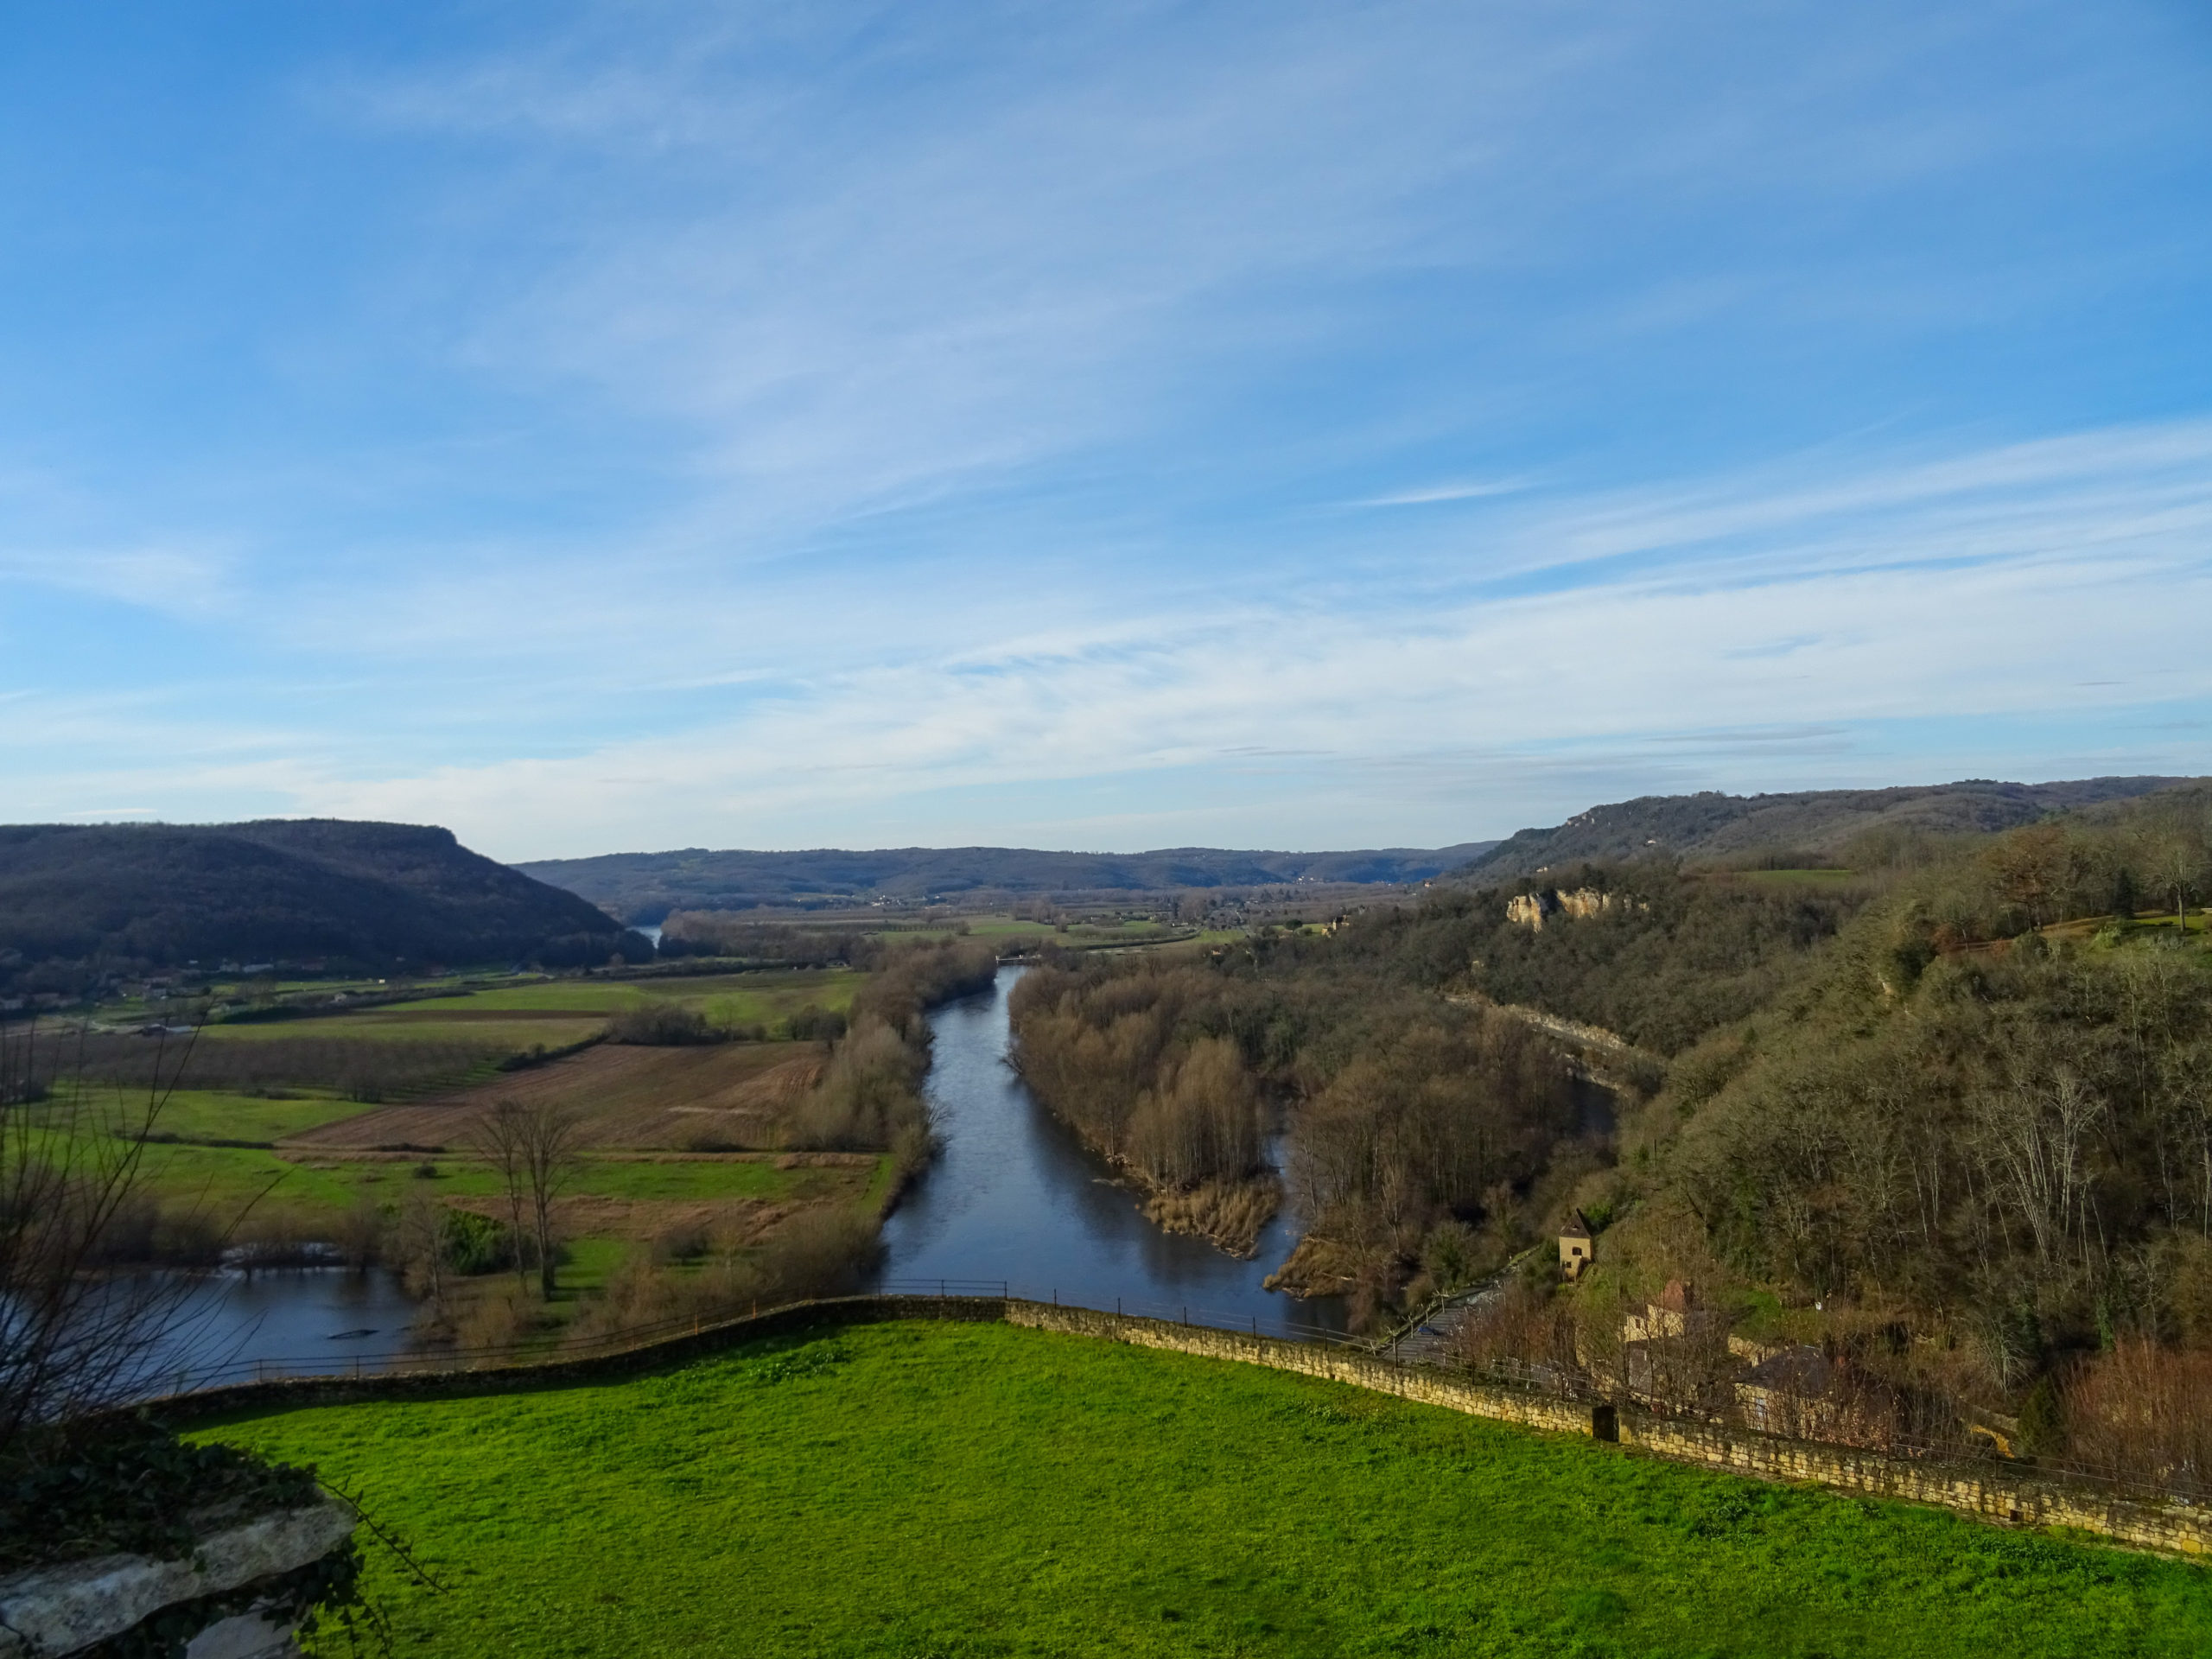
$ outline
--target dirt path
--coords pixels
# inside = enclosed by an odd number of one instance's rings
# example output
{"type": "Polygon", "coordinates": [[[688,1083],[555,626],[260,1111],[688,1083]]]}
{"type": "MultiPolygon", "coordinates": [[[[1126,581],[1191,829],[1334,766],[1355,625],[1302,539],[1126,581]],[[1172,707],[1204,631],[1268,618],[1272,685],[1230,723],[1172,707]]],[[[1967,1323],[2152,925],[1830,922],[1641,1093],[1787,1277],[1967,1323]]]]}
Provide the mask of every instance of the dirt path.
{"type": "Polygon", "coordinates": [[[1486,1279],[1433,1306],[1392,1338],[1388,1351],[1399,1363],[1436,1365],[1457,1364],[1452,1348],[1459,1330],[1485,1305],[1503,1294],[1516,1269],[1540,1245],[1517,1256],[1486,1279]]]}

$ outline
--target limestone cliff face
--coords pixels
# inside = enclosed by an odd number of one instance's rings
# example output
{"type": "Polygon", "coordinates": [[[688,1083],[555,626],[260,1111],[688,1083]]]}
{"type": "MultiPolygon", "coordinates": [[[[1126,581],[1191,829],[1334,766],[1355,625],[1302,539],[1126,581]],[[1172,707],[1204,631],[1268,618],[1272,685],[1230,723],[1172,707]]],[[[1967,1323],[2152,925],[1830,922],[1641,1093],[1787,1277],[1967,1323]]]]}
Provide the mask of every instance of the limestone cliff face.
{"type": "Polygon", "coordinates": [[[1548,917],[1562,916],[1570,919],[1587,919],[1615,908],[1647,909],[1649,904],[1586,887],[1571,892],[1548,890],[1518,895],[1508,900],[1505,912],[1507,921],[1541,931],[1548,917]]]}

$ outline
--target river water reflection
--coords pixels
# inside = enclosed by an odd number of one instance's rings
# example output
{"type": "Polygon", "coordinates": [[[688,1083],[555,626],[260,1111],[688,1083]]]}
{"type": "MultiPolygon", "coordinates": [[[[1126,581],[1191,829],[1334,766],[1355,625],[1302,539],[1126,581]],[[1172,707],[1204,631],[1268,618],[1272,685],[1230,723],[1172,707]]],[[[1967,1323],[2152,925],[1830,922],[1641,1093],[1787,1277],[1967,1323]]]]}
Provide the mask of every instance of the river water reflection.
{"type": "Polygon", "coordinates": [[[1182,1308],[1212,1323],[1255,1324],[1262,1332],[1344,1327],[1343,1306],[1334,1298],[1304,1301],[1262,1288],[1262,1280],[1287,1255],[1297,1235],[1290,1218],[1280,1212],[1263,1232],[1255,1258],[1240,1262],[1196,1237],[1165,1233],[1143,1216],[1135,1192],[1112,1183],[1110,1171],[1036,1101],[1006,1060],[1009,1033],[1007,998],[1023,969],[1007,966],[990,991],[948,1005],[931,1016],[935,1039],[927,1089],[945,1149],[886,1224],[886,1284],[931,1280],[1007,1281],[1014,1293],[1098,1308],[1175,1318],[1182,1308]]]}
{"type": "MultiPolygon", "coordinates": [[[[1262,1279],[1290,1252],[1296,1230],[1280,1214],[1263,1232],[1255,1258],[1239,1262],[1195,1237],[1165,1233],[1144,1217],[1135,1192],[1112,1183],[1110,1171],[1037,1103],[1005,1059],[1008,1040],[1007,995],[1023,970],[1006,967],[991,990],[937,1010],[931,1071],[925,1084],[946,1147],[886,1224],[884,1283],[905,1289],[908,1281],[1004,1281],[1014,1293],[1108,1310],[1249,1325],[1266,1332],[1344,1328],[1340,1300],[1302,1301],[1262,1289],[1262,1279]]],[[[255,1376],[257,1367],[294,1375],[378,1370],[405,1351],[415,1306],[392,1273],[328,1268],[218,1272],[192,1281],[175,1330],[146,1366],[147,1392],[164,1392],[185,1376],[197,1385],[255,1376]]]]}
{"type": "Polygon", "coordinates": [[[137,1367],[138,1392],[149,1394],[252,1379],[258,1374],[311,1375],[379,1370],[406,1349],[416,1306],[393,1272],[378,1268],[365,1272],[331,1267],[224,1271],[170,1280],[175,1300],[164,1292],[164,1334],[137,1367]]]}

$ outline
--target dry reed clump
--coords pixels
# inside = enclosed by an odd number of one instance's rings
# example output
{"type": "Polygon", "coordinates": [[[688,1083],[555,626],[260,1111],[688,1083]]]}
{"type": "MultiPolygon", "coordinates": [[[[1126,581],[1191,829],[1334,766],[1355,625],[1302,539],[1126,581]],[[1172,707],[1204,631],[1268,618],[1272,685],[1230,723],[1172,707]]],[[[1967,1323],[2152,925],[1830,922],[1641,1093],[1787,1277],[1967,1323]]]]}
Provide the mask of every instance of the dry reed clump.
{"type": "Polygon", "coordinates": [[[456,1346],[472,1364],[495,1364],[504,1362],[515,1350],[541,1332],[543,1313],[524,1287],[501,1280],[484,1283],[480,1293],[451,1305],[448,1322],[456,1346]]]}
{"type": "Polygon", "coordinates": [[[1146,1205],[1146,1216],[1165,1230],[1203,1236],[1232,1255],[1248,1259],[1256,1253],[1260,1232],[1277,1211],[1281,1193],[1273,1180],[1211,1181],[1190,1188],[1156,1192],[1146,1205]]]}
{"type": "Polygon", "coordinates": [[[741,1249],[727,1240],[710,1240],[692,1267],[655,1259],[655,1251],[633,1255],[613,1273],[601,1295],[587,1304],[570,1327],[571,1338],[579,1342],[599,1342],[631,1332],[684,1320],[709,1321],[739,1316],[761,1306],[807,1298],[852,1294],[863,1287],[880,1261],[880,1246],[873,1218],[854,1211],[819,1208],[797,1212],[759,1245],[741,1249]]]}
{"type": "Polygon", "coordinates": [[[1278,1290],[1300,1298],[1349,1294],[1357,1281],[1363,1254],[1338,1242],[1309,1230],[1301,1236],[1283,1263],[1263,1280],[1263,1289],[1278,1290]]]}
{"type": "Polygon", "coordinates": [[[652,1239],[650,1247],[650,1260],[660,1264],[696,1261],[705,1256],[712,1247],[712,1241],[705,1224],[696,1221],[683,1221],[664,1230],[652,1239]]]}

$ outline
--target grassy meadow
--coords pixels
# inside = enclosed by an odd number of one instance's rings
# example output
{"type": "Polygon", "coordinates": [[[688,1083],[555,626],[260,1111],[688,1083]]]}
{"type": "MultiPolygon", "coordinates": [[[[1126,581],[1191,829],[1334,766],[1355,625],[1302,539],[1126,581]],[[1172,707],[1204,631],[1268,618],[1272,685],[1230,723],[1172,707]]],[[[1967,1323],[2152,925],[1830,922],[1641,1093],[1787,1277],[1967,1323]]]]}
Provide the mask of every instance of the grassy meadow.
{"type": "Polygon", "coordinates": [[[567,1655],[1470,1655],[1628,1659],[2169,1656],[2212,1652],[2212,1579],[2199,1567],[1992,1527],[1932,1510],[1758,1484],[1258,1369],[1006,1327],[905,1323],[785,1340],[621,1383],[442,1402],[378,1402],[232,1418],[199,1433],[324,1470],[408,1540],[446,1590],[424,1591],[372,1545],[371,1593],[391,1617],[399,1650],[445,1659],[567,1655]]]}
{"type": "Polygon", "coordinates": [[[554,1014],[609,1018],[658,1002],[672,1002],[697,1010],[712,1023],[734,1026],[770,1025],[810,1006],[843,1013],[866,976],[855,970],[833,969],[768,971],[640,980],[560,980],[477,992],[461,997],[429,999],[407,1007],[429,1014],[451,1011],[461,1015],[554,1014]]]}
{"type": "Polygon", "coordinates": [[[499,1099],[555,1107],[582,1120],[583,1153],[560,1205],[569,1289],[601,1284],[626,1255],[683,1229],[730,1241],[760,1240],[799,1211],[829,1207],[874,1217],[892,1182],[888,1157],[780,1158],[788,1115],[821,1072],[826,1046],[776,1039],[792,1015],[810,1008],[845,1012],[866,976],[843,969],[738,973],[653,979],[534,978],[370,1008],[335,1007],[288,1017],[210,1023],[190,1046],[106,1032],[97,1039],[89,1115],[59,1100],[47,1109],[51,1135],[72,1133],[102,1142],[137,1122],[157,1060],[165,1080],[184,1068],[143,1151],[141,1191],[163,1217],[153,1248],[197,1261],[222,1236],[257,1242],[359,1236],[364,1207],[391,1219],[415,1196],[490,1215],[501,1211],[502,1184],[472,1150],[478,1115],[499,1099]],[[771,1039],[665,1047],[609,1043],[560,1053],[601,1033],[613,1018],[659,1002],[696,1009],[712,1025],[769,1032],[771,1039]]]}

